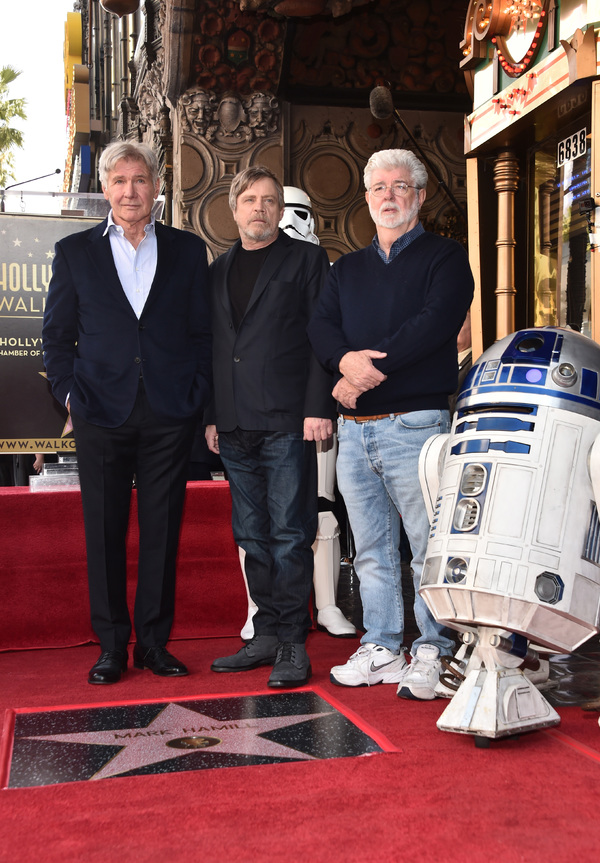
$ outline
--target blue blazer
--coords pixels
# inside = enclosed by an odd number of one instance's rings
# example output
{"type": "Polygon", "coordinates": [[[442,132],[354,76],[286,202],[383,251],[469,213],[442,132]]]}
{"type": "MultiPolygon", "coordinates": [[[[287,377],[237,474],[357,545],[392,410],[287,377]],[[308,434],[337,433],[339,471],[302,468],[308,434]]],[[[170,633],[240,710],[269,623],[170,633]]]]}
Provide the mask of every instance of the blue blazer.
{"type": "Polygon", "coordinates": [[[64,405],[69,394],[71,409],[88,422],[105,427],[116,427],[123,424],[133,409],[142,372],[150,407],[161,420],[177,422],[200,413],[209,401],[211,390],[211,340],[207,258],[205,243],[194,234],[156,223],[157,270],[139,321],[122,288],[113,259],[105,221],[91,229],[68,236],[57,242],[42,331],[45,368],[54,396],[64,405]]]}

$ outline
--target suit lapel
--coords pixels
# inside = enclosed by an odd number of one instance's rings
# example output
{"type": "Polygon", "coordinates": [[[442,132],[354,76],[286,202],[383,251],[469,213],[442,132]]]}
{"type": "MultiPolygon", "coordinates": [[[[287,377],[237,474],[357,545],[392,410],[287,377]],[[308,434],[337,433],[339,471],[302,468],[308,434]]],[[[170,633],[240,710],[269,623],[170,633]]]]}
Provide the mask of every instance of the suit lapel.
{"type": "Polygon", "coordinates": [[[158,294],[168,283],[170,276],[170,272],[173,259],[171,252],[171,236],[168,231],[164,230],[164,226],[156,222],[155,225],[155,230],[157,242],[157,265],[156,270],[148,296],[142,314],[149,308],[156,299],[158,294]]]}
{"type": "Polygon", "coordinates": [[[107,220],[99,224],[90,233],[89,253],[94,269],[99,275],[101,280],[107,291],[111,293],[117,302],[124,305],[134,314],[133,310],[123,290],[114,261],[108,233],[104,233],[107,225],[107,220]]]}
{"type": "MultiPolygon", "coordinates": [[[[247,306],[246,313],[250,310],[264,292],[269,283],[272,279],[287,256],[287,243],[275,241],[262,267],[251,295],[247,306]]],[[[279,237],[287,236],[280,231],[279,237]]]]}
{"type": "Polygon", "coordinates": [[[224,309],[230,318],[232,314],[232,309],[229,294],[229,273],[237,250],[241,245],[241,241],[237,240],[230,250],[223,255],[223,275],[216,283],[219,294],[219,299],[224,309]]]}
{"type": "MultiPolygon", "coordinates": [[[[281,230],[279,235],[285,242],[275,242],[267,257],[255,284],[246,309],[245,316],[264,292],[273,277],[286,258],[288,244],[295,241],[288,238],[281,230]]],[[[223,272],[217,283],[219,300],[230,317],[232,312],[229,294],[229,276],[233,260],[238,249],[241,245],[241,240],[238,239],[231,249],[223,255],[223,272]]]]}

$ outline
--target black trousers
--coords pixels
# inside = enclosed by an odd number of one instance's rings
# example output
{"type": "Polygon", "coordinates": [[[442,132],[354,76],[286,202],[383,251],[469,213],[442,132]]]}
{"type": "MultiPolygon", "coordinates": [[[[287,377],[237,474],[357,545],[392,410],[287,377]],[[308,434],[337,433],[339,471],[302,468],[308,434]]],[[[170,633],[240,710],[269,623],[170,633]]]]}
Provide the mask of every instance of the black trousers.
{"type": "Polygon", "coordinates": [[[168,641],[174,615],[176,557],[190,455],[197,417],[173,425],[158,420],[150,409],[142,383],[132,413],[121,427],[107,428],[92,424],[72,413],[80,479],[86,542],[91,619],[93,629],[99,639],[102,650],[126,650],[132,629],[126,594],[127,569],[126,560],[126,539],[130,515],[130,502],[134,475],[137,491],[139,534],[138,576],[134,609],[134,624],[137,642],[144,647],[164,646],[168,641]]]}

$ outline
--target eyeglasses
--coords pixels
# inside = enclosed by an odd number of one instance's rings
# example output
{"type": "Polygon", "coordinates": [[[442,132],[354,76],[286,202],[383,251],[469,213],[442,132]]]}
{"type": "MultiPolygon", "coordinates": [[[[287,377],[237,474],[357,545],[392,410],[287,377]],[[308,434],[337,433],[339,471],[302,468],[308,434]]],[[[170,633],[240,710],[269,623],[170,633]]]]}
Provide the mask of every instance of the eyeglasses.
{"type": "Polygon", "coordinates": [[[376,197],[383,197],[389,188],[394,197],[404,197],[407,193],[409,188],[415,189],[419,189],[420,187],[408,184],[403,181],[395,181],[390,186],[380,183],[373,185],[368,191],[376,197]]]}

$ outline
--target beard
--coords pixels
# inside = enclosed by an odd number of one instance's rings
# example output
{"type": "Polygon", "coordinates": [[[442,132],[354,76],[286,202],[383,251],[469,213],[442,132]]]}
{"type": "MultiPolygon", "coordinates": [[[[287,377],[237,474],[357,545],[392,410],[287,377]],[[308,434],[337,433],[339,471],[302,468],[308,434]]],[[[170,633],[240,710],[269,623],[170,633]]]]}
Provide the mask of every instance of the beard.
{"type": "Polygon", "coordinates": [[[386,202],[376,211],[369,201],[369,212],[376,226],[384,228],[395,229],[412,222],[418,216],[419,210],[419,202],[417,197],[415,201],[410,207],[401,208],[396,202],[386,202]],[[387,212],[381,212],[385,206],[387,212]]]}
{"type": "Polygon", "coordinates": [[[263,241],[268,239],[278,232],[278,224],[273,229],[273,225],[268,222],[263,222],[251,221],[245,225],[243,232],[247,237],[255,241],[263,241]]]}

